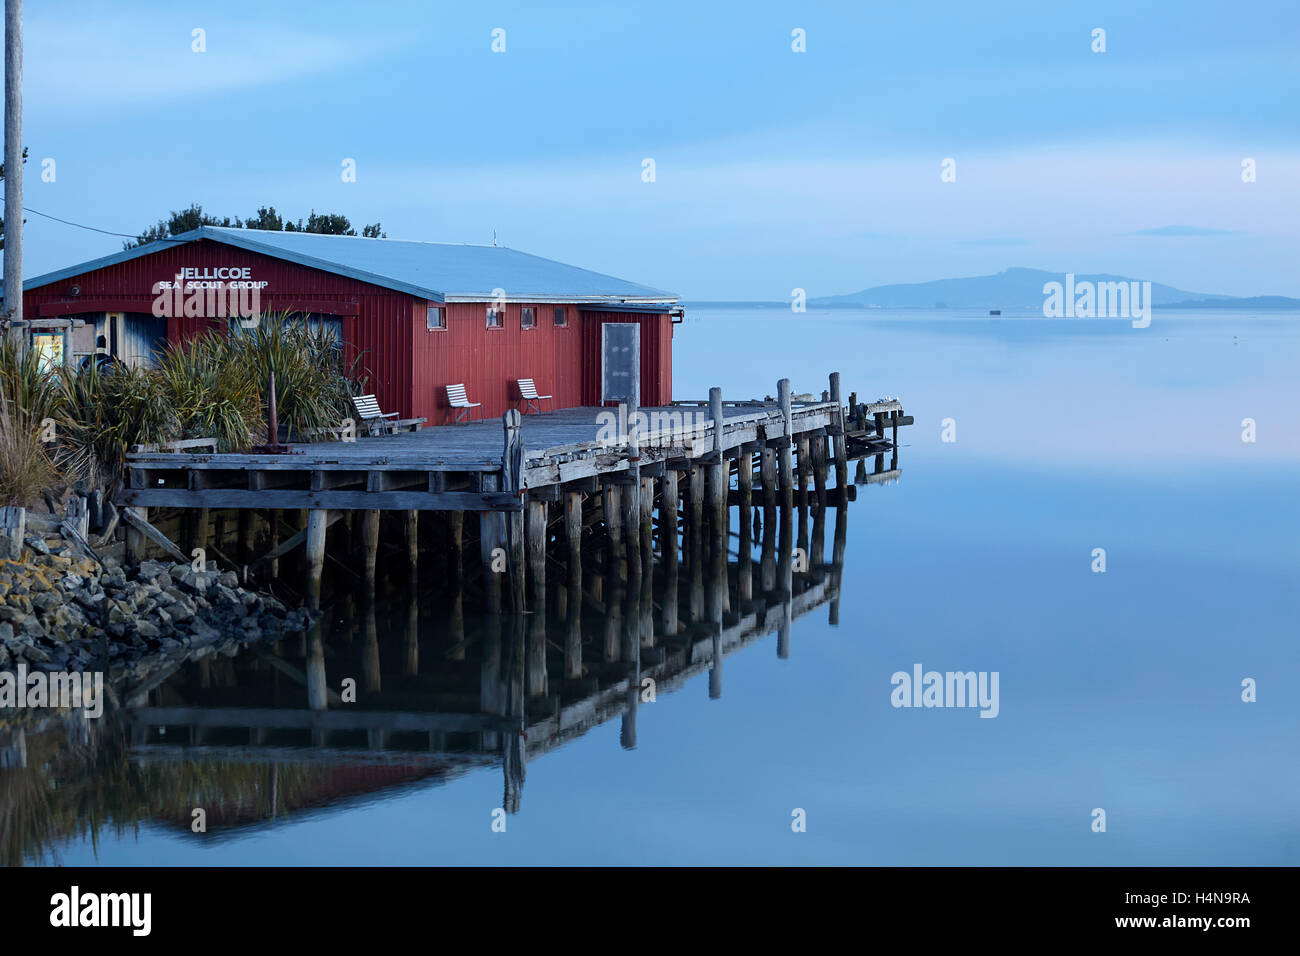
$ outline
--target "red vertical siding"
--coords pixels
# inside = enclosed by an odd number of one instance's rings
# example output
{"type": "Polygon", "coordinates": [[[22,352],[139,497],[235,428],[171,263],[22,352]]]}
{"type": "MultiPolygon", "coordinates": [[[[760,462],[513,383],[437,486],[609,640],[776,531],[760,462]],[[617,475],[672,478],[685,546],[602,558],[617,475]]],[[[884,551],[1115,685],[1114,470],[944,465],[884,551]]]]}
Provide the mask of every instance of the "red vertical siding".
{"type": "Polygon", "coordinates": [[[581,402],[587,405],[599,405],[601,397],[601,351],[602,345],[601,324],[613,322],[635,322],[640,324],[641,404],[646,407],[666,405],[672,401],[672,366],[671,357],[672,329],[671,316],[664,314],[610,312],[590,310],[583,312],[583,336],[582,351],[584,387],[581,402]]]}
{"type": "MultiPolygon", "coordinates": [[[[417,297],[208,240],[200,240],[69,278],[23,294],[27,316],[103,311],[151,313],[156,282],[173,280],[182,267],[251,267],[253,280],[269,283],[260,293],[263,311],[322,311],[340,315],[347,361],[353,362],[384,410],[441,424],[447,413],[444,386],[464,382],[471,401],[481,402],[485,418],[518,406],[514,382],[521,377],[533,377],[540,393],[553,395],[555,408],[599,403],[600,323],[613,321],[641,323],[642,404],[664,404],[671,400],[671,319],[665,315],[586,311],[575,305],[566,306],[568,326],[556,328],[553,319],[554,304],[536,304],[537,327],[521,329],[521,304],[507,304],[503,329],[486,328],[486,303],[455,303],[445,306],[446,329],[427,331],[425,301],[417,297]]],[[[168,341],[177,341],[210,328],[224,328],[225,321],[183,316],[168,318],[168,341]]]]}

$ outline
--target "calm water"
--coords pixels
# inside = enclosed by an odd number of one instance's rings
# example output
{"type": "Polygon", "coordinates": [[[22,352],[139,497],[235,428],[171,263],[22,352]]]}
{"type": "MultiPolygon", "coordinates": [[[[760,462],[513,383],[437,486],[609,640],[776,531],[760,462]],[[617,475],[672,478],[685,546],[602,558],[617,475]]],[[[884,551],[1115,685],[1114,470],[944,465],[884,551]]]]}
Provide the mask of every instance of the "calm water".
{"type": "MultiPolygon", "coordinates": [[[[1296,316],[1163,315],[1142,331],[1121,322],[874,316],[696,308],[676,333],[675,395],[689,400],[720,384],[726,398],[761,397],[788,375],[797,391],[820,392],[831,368],[864,400],[896,394],[917,423],[904,431],[897,483],[861,486],[842,526],[843,565],[797,579],[787,659],[772,632],[727,656],[712,699],[707,670],[637,707],[633,750],[625,717],[612,718],[530,760],[504,834],[491,829],[505,786],[501,755],[404,756],[395,738],[381,754],[361,732],[346,755],[324,762],[306,746],[271,760],[249,738],[208,737],[200,760],[186,739],[152,737],[133,754],[123,741],[86,747],[61,732],[28,735],[28,770],[0,770],[0,805],[9,853],[62,864],[817,863],[922,864],[1290,864],[1300,863],[1300,700],[1294,593],[1299,566],[1300,326],[1296,316]],[[891,674],[913,669],[999,672],[999,716],[982,720],[975,709],[891,707],[891,674]],[[208,806],[213,832],[189,832],[190,807],[208,806]],[[1256,679],[1258,701],[1242,702],[1242,679],[1256,679]],[[1106,833],[1091,832],[1093,808],[1106,810],[1106,833]],[[1106,549],[1106,573],[1092,572],[1094,548],[1106,549]],[[794,809],[806,812],[807,832],[791,832],[794,809]],[[1255,420],[1256,441],[1242,441],[1245,418],[1255,420]]],[[[396,584],[376,609],[344,605],[323,642],[286,641],[279,670],[251,653],[186,669],[157,696],[162,705],[306,707],[303,672],[383,688],[393,709],[478,709],[483,619],[469,600],[462,625],[444,599],[408,599],[396,584]]],[[[614,607],[636,616],[635,596],[605,593],[579,620],[587,661],[601,661],[614,607]]],[[[681,567],[682,620],[688,619],[694,566],[681,567]]],[[[551,622],[552,659],[565,646],[566,624],[551,622]]],[[[833,515],[823,531],[828,562],[836,539],[833,515]]],[[[664,603],[660,568],[653,600],[664,603]]]]}

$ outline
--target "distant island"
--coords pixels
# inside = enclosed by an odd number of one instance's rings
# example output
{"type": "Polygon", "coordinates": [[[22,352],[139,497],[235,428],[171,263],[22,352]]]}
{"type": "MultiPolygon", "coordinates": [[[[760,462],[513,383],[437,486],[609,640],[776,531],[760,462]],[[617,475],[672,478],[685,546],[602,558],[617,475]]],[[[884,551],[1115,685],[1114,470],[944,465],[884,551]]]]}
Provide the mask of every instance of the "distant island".
{"type": "MultiPolygon", "coordinates": [[[[991,275],[876,286],[855,293],[807,298],[808,308],[827,308],[1041,310],[1045,299],[1043,287],[1046,282],[1062,282],[1065,273],[1018,267],[991,275]]],[[[1241,297],[1191,292],[1152,282],[1151,293],[1153,307],[1190,309],[1237,308],[1300,310],[1300,298],[1272,295],[1241,297]]],[[[1131,277],[1109,274],[1075,274],[1076,282],[1089,281],[1094,283],[1143,281],[1131,277]]],[[[687,304],[760,308],[780,306],[789,309],[789,300],[782,302],[703,302],[687,304]]]]}

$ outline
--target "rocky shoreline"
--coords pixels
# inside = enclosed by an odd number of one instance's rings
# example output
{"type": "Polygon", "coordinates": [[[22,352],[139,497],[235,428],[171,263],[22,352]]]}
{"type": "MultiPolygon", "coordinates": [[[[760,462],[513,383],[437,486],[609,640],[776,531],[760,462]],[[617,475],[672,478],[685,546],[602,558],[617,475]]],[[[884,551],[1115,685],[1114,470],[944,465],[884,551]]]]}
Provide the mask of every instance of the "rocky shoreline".
{"type": "Polygon", "coordinates": [[[9,669],[24,661],[30,669],[71,672],[103,670],[110,684],[123,677],[140,676],[153,660],[167,659],[228,640],[244,644],[305,628],[311,623],[308,611],[288,608],[274,596],[242,588],[234,571],[197,570],[190,564],[145,560],[137,566],[125,566],[110,556],[100,561],[81,555],[65,544],[30,539],[18,558],[0,559],[0,669],[9,669]]]}

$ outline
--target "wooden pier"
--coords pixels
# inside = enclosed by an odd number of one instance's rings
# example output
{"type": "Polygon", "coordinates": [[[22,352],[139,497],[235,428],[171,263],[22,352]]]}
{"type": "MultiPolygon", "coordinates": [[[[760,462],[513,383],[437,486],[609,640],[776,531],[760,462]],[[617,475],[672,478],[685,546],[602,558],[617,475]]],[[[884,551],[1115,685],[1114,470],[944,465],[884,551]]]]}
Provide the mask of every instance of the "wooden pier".
{"type": "Polygon", "coordinates": [[[297,445],[291,454],[222,454],[203,451],[134,451],[127,456],[128,483],[116,498],[127,524],[127,557],[139,558],[153,545],[185,561],[196,547],[232,566],[279,571],[280,560],[304,545],[308,604],[319,606],[328,530],[343,517],[343,533],[358,541],[365,584],[373,588],[382,514],[397,512],[412,564],[419,560],[420,512],[447,513],[444,545],[462,553],[465,514],[476,514],[484,574],[505,574],[503,594],[515,608],[526,605],[525,564],[535,580],[544,580],[547,547],[553,537],[570,541],[596,509],[612,549],[633,575],[652,557],[655,502],[663,524],[676,525],[682,505],[688,534],[719,526],[728,507],[751,502],[756,483],[765,508],[791,509],[796,503],[826,508],[852,500],[848,458],[896,451],[898,426],[912,423],[895,399],[860,406],[852,395],[847,409],[840,395],[840,373],[832,373],[820,400],[793,400],[788,379],[777,383],[775,400],[725,401],[719,388],[706,398],[657,408],[569,408],[523,418],[513,410],[499,421],[437,427],[397,435],[297,445]],[[227,558],[228,533],[211,542],[212,513],[236,511],[237,555],[227,558]],[[157,528],[159,513],[183,513],[184,548],[157,528]]]}

